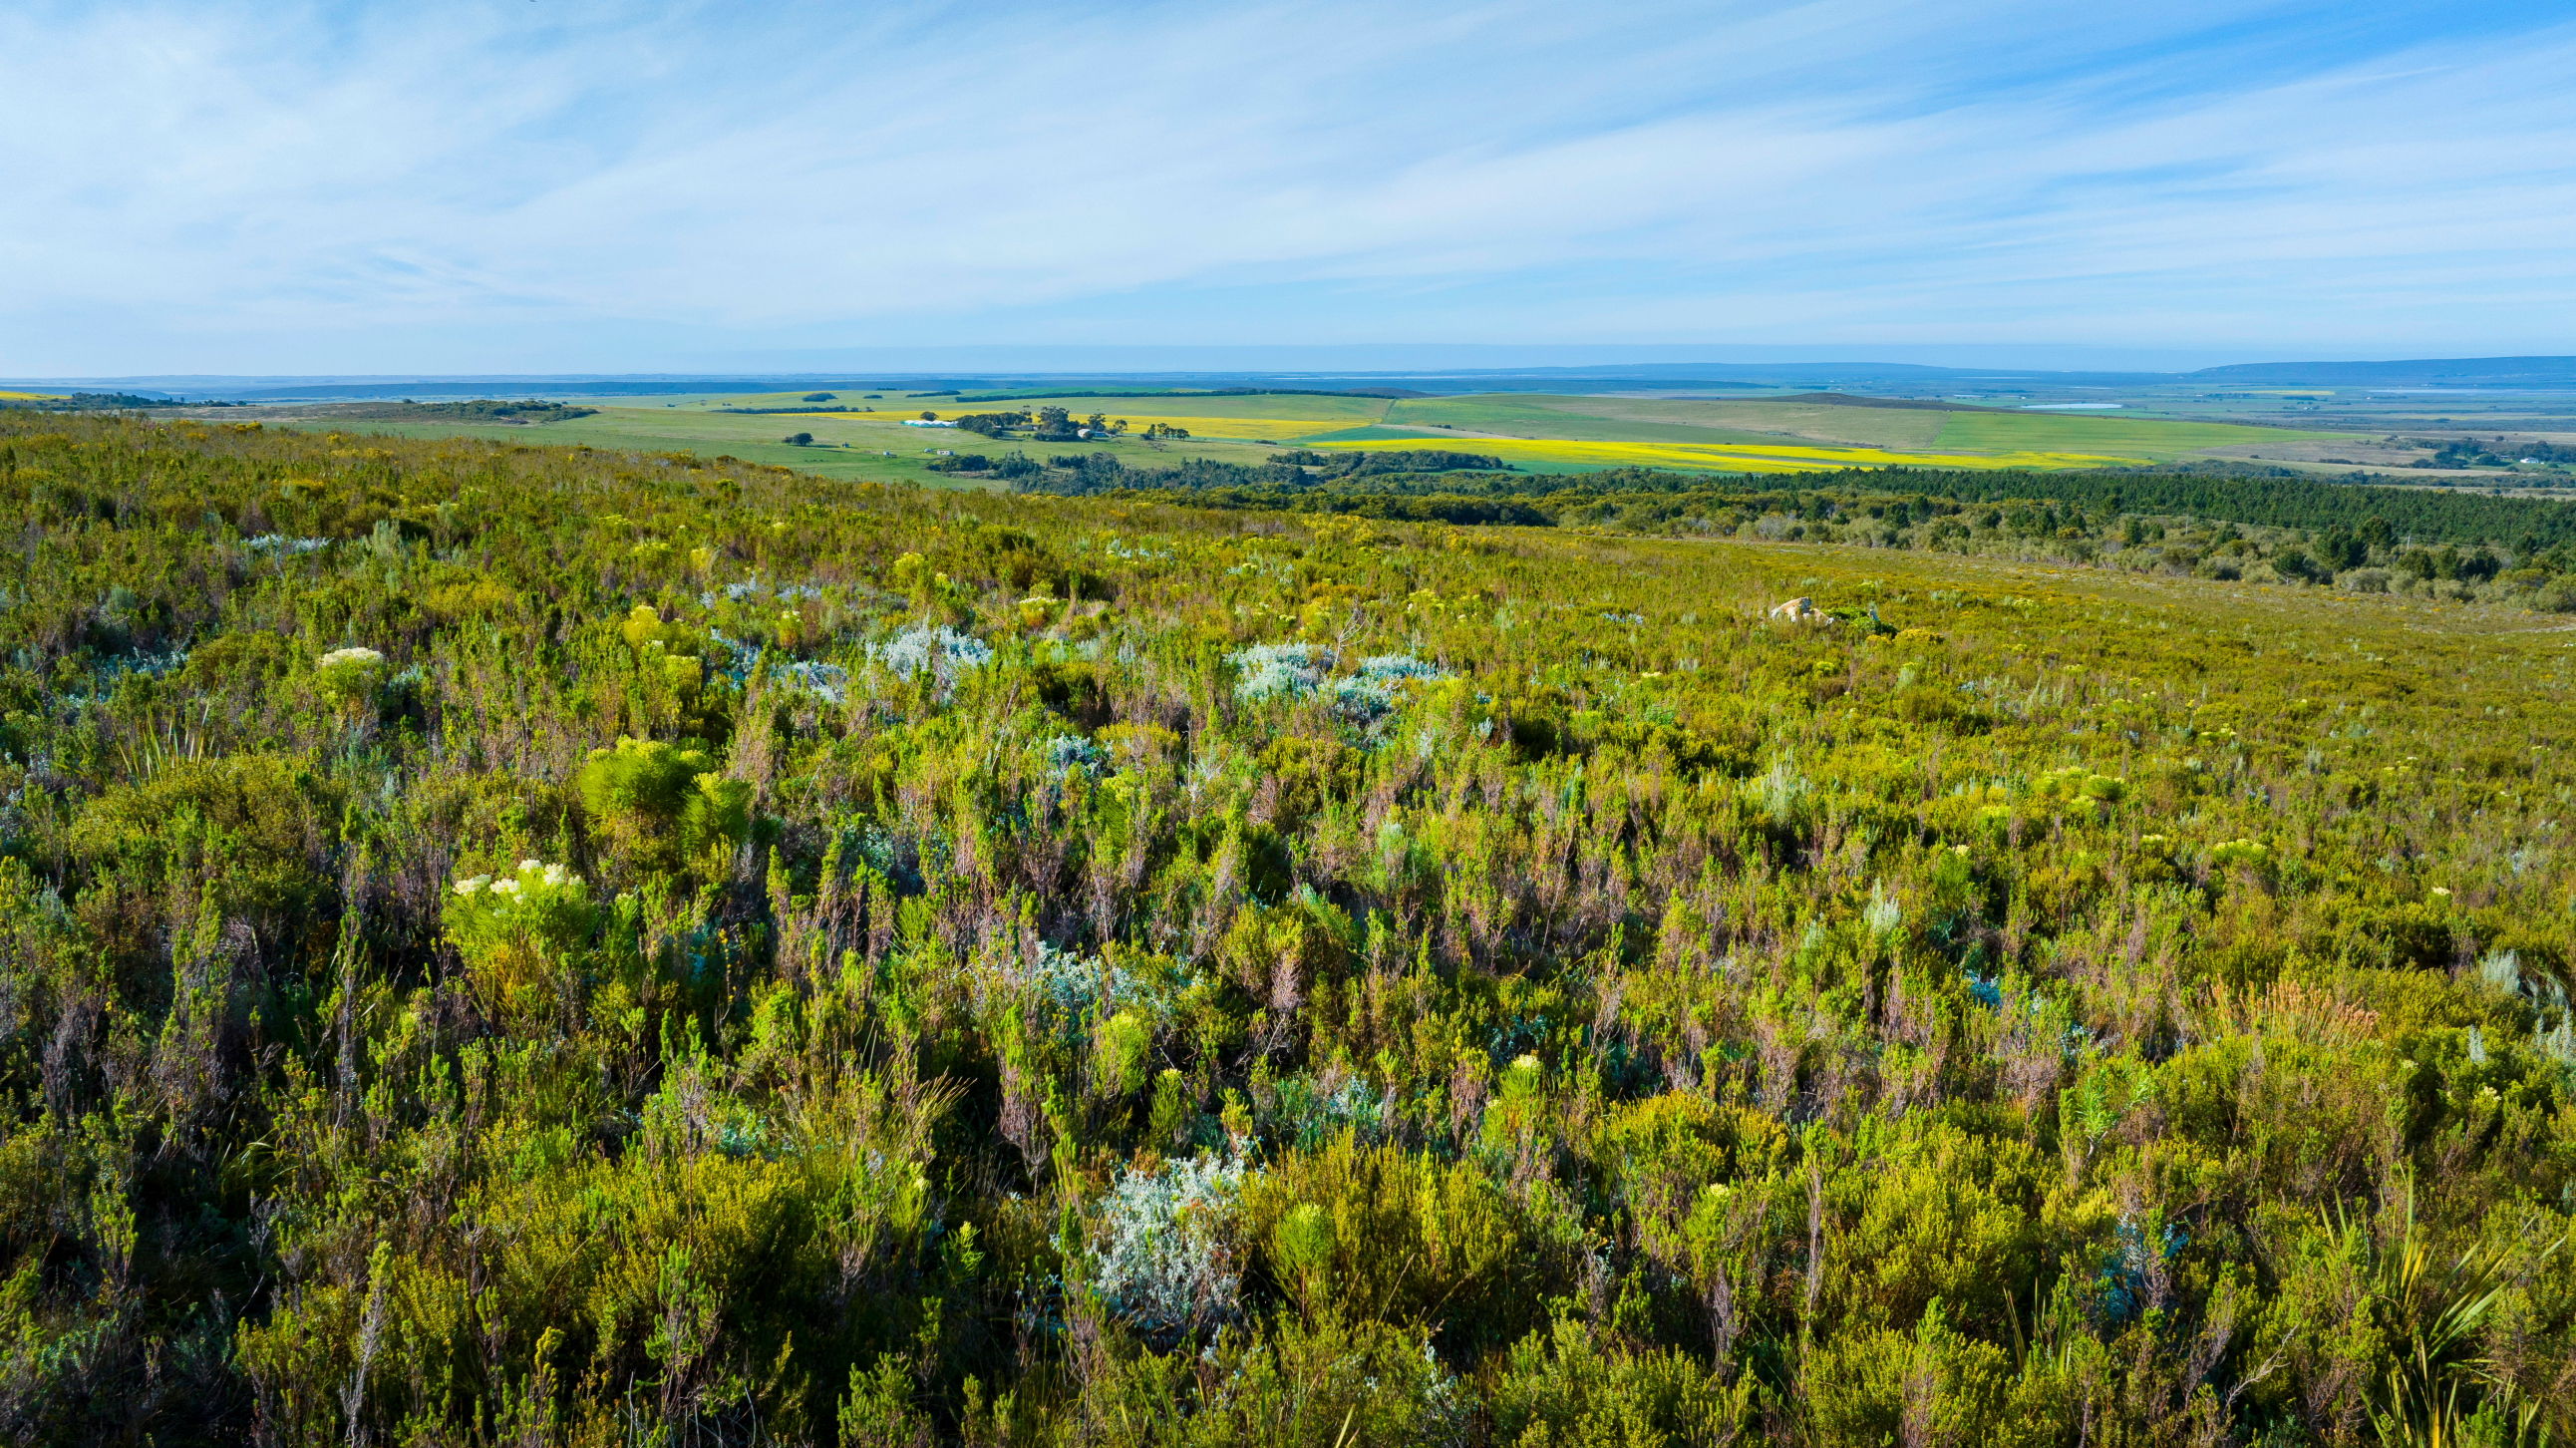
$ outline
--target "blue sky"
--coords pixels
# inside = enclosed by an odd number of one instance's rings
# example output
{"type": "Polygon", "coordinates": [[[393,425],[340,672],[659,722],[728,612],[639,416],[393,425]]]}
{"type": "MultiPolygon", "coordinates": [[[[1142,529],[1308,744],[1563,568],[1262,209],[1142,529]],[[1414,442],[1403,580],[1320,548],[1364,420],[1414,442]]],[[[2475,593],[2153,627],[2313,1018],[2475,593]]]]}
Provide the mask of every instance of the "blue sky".
{"type": "Polygon", "coordinates": [[[2576,351],[2576,11],[2537,4],[1814,0],[1810,3],[789,4],[475,3],[340,5],[13,0],[0,33],[0,375],[746,369],[895,358],[929,347],[1308,349],[1444,344],[1561,360],[1639,347],[1716,358],[1799,354],[2121,364],[2576,351]]]}

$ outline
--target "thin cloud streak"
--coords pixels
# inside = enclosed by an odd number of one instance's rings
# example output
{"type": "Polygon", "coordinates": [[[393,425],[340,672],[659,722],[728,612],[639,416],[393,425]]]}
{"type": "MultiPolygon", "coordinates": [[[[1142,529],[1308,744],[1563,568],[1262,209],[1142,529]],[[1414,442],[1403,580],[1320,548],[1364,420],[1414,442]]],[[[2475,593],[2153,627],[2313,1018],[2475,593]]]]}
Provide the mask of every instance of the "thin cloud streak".
{"type": "Polygon", "coordinates": [[[1762,5],[1255,7],[671,8],[638,22],[617,6],[464,6],[425,26],[407,7],[37,6],[0,19],[0,124],[11,136],[0,239],[0,373],[674,366],[747,350],[944,341],[1954,341],[2518,351],[2574,322],[2562,219],[2576,209],[2576,28],[2528,25],[2499,45],[2496,14],[2392,8],[2181,6],[2095,18],[2024,0],[1934,8],[1877,0],[1762,5]],[[2302,32],[2314,65],[2282,69],[2302,32]]]}

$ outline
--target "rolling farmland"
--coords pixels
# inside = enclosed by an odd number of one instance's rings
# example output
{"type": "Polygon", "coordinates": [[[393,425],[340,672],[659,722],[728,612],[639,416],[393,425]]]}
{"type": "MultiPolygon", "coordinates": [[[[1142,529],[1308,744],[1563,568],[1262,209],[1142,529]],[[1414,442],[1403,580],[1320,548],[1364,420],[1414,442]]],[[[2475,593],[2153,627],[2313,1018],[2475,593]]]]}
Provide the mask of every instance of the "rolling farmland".
{"type": "MultiPolygon", "coordinates": [[[[1257,465],[1281,447],[1447,450],[1499,457],[1516,470],[1577,473],[1622,466],[1760,474],[1842,467],[2043,468],[2121,466],[2182,461],[2299,445],[2332,436],[2284,428],[2131,416],[2097,416],[1810,395],[1721,399],[1512,394],[1393,398],[1342,394],[1015,395],[985,400],[948,393],[844,393],[804,411],[800,394],[699,395],[639,407],[632,398],[581,399],[592,415],[541,424],[543,440],[610,448],[723,455],[831,476],[957,485],[960,479],[931,466],[944,454],[1110,450],[1129,467],[1170,467],[1195,459],[1257,465]],[[1062,407],[1077,420],[1096,414],[1126,424],[1120,435],[1049,444],[904,426],[926,409],[944,417],[1062,407]],[[1187,434],[1150,441],[1141,435],[1155,425],[1187,434]],[[806,446],[782,440],[796,432],[811,436],[806,446]]],[[[361,417],[312,406],[277,416],[283,425],[399,435],[534,439],[528,426],[393,415],[380,406],[361,417]]]]}

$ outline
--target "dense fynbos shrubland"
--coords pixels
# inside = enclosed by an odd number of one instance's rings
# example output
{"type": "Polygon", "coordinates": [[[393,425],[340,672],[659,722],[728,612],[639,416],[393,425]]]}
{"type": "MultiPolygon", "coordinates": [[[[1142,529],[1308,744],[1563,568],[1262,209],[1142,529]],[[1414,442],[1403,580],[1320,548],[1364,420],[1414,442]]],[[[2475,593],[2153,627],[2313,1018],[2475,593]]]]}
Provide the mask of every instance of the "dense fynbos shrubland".
{"type": "Polygon", "coordinates": [[[47,1442],[497,1443],[2520,1444],[2575,1427],[2576,869],[2568,639],[2470,608],[1802,544],[1636,540],[841,485],[725,461],[40,416],[0,421],[0,953],[0,1437],[47,1442]],[[1813,596],[1827,621],[1768,621],[1786,595],[1813,596]]]}

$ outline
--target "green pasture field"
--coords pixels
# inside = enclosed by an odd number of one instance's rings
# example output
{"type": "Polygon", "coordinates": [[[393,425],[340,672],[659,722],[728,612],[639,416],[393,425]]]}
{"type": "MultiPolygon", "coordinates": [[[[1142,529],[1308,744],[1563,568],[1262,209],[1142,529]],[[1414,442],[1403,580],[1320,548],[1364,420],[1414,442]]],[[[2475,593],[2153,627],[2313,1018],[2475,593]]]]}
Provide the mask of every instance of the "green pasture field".
{"type": "Polygon", "coordinates": [[[2332,438],[2340,434],[2218,423],[2030,412],[1952,412],[1936,434],[1939,446],[1981,450],[2027,450],[2142,454],[2162,460],[2180,459],[2209,448],[2332,438]]]}
{"type": "MultiPolygon", "coordinates": [[[[1132,466],[1170,466],[1193,456],[1243,464],[1263,462],[1276,448],[1252,443],[1188,438],[1152,446],[1134,437],[1107,443],[1045,444],[1018,440],[995,443],[969,433],[904,427],[899,417],[917,415],[918,407],[880,421],[818,416],[728,413],[700,408],[602,407],[591,416],[535,425],[373,419],[264,418],[272,426],[301,430],[420,438],[467,437],[527,444],[583,445],[616,450],[686,452],[786,467],[841,480],[898,481],[936,487],[977,488],[990,481],[935,472],[929,468],[939,449],[997,455],[1017,450],[1035,455],[1106,448],[1132,466]],[[798,431],[813,434],[817,445],[799,447],[779,440],[798,431]]],[[[735,399],[726,405],[761,405],[735,399]]]]}
{"type": "Polygon", "coordinates": [[[681,408],[715,409],[732,408],[783,408],[801,406],[846,406],[856,409],[920,408],[955,402],[953,396],[889,389],[810,388],[805,390],[761,393],[705,393],[656,398],[649,404],[627,395],[565,399],[591,406],[647,406],[674,404],[681,408]],[[833,393],[832,403],[806,404],[806,396],[823,390],[833,393]]]}
{"type": "Polygon", "coordinates": [[[1386,425],[1414,427],[1435,434],[1447,430],[1531,439],[1688,443],[1777,443],[1781,434],[1683,415],[1668,420],[1633,417],[1624,405],[1632,399],[1493,395],[1400,400],[1385,414],[1386,425]]]}
{"type": "Polygon", "coordinates": [[[1708,435],[1694,440],[1720,442],[1744,440],[1776,441],[1785,436],[1813,441],[1898,449],[1930,449],[1938,436],[1943,413],[1923,410],[1861,407],[1764,399],[1722,400],[1571,396],[1545,399],[1544,405],[1555,412],[1633,424],[1677,426],[1709,433],[1728,432],[1750,434],[1749,438],[1708,435]]]}
{"type": "Polygon", "coordinates": [[[2216,446],[2290,442],[2329,435],[2274,428],[2156,419],[2010,411],[1863,407],[1772,399],[1721,400],[1496,395],[1400,401],[1387,411],[1385,424],[1461,429],[1516,437],[1649,442],[1760,443],[1786,436],[1815,441],[1905,450],[1958,450],[1988,452],[2071,452],[2179,459],[2216,446]]]}
{"type": "Polygon", "coordinates": [[[1375,421],[1387,415],[1389,399],[1319,394],[1270,394],[1224,395],[1184,394],[1120,397],[1090,396],[1071,393],[1052,396],[1032,396],[982,403],[959,403],[950,398],[941,415],[1012,410],[1034,411],[1047,405],[1061,406],[1077,418],[1099,413],[1113,418],[1124,415],[1186,415],[1256,419],[1275,418],[1286,420],[1349,419],[1355,424],[1375,421]]]}

